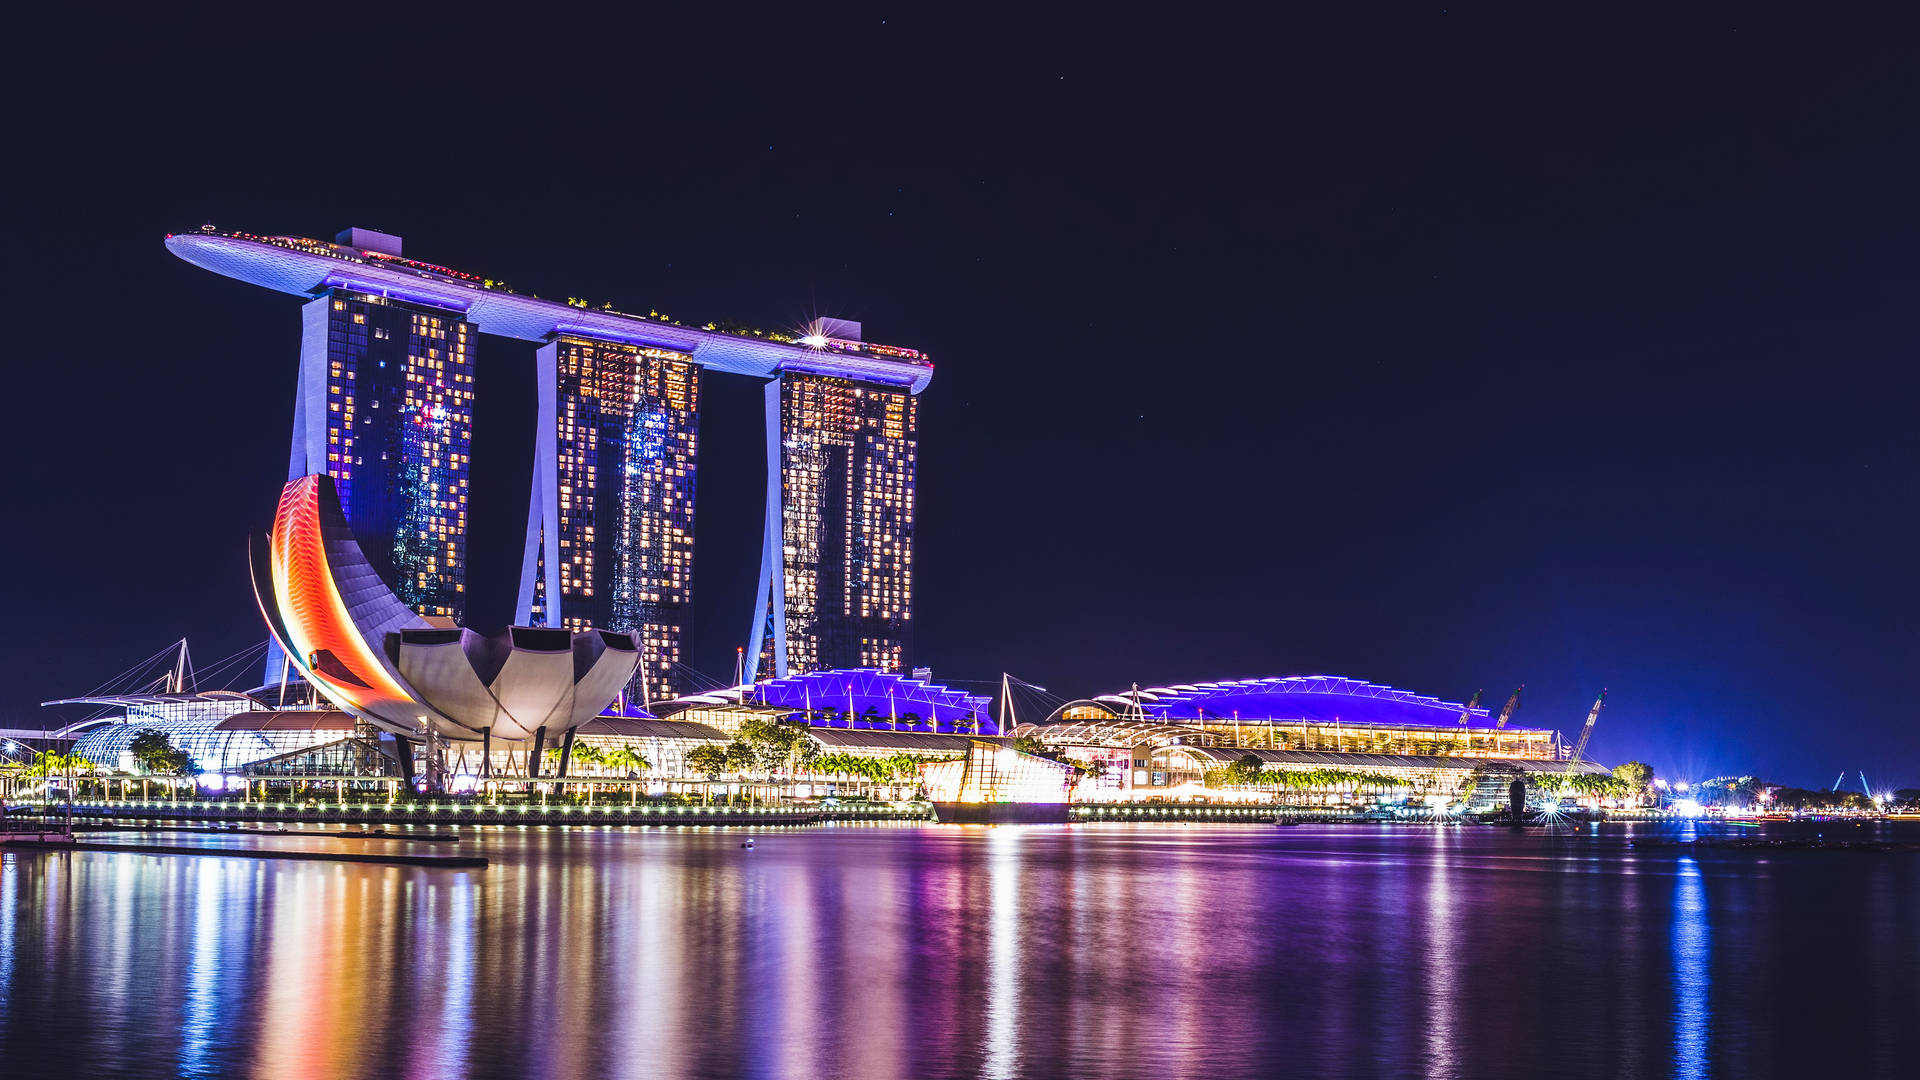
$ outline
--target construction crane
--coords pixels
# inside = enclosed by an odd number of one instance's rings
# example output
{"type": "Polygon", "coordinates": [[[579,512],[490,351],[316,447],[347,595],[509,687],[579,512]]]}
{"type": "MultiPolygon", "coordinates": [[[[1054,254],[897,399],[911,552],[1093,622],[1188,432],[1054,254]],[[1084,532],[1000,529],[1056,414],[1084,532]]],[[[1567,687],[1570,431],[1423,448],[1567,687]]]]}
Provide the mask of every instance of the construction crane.
{"type": "Polygon", "coordinates": [[[1606,693],[1604,687],[1587,716],[1578,740],[1568,760],[1567,775],[1571,776],[1578,763],[1582,758],[1598,717],[1604,705],[1606,693]]]}
{"type": "Polygon", "coordinates": [[[1470,723],[1472,711],[1478,707],[1485,689],[1481,689],[1476,691],[1459,716],[1458,721],[1464,725],[1470,723]]]}
{"type": "Polygon", "coordinates": [[[1524,689],[1524,684],[1521,684],[1513,693],[1499,715],[1497,723],[1498,728],[1504,728],[1517,709],[1521,694],[1524,689]]]}

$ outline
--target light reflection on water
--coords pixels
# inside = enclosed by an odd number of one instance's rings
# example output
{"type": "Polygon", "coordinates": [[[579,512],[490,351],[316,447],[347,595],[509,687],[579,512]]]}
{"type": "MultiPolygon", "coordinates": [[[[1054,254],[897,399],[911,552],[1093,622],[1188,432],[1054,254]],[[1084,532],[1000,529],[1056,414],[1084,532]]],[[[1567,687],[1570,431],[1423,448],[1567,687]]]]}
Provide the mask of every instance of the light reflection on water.
{"type": "Polygon", "coordinates": [[[220,1019],[215,991],[221,960],[221,937],[224,928],[220,910],[223,892],[220,881],[222,874],[236,865],[224,860],[201,859],[189,872],[194,873],[193,904],[194,912],[193,933],[189,942],[180,1071],[183,1076],[196,1077],[216,1075],[209,1054],[220,1019]]]}
{"type": "Polygon", "coordinates": [[[1425,1031],[1428,1047],[1424,1072],[1427,1076],[1450,1078],[1462,1075],[1455,1053],[1453,1029],[1463,1019],[1457,1012],[1457,982],[1461,975],[1454,946],[1457,931],[1451,893],[1449,858],[1452,835],[1440,832],[1433,839],[1434,864],[1427,883],[1425,916],[1421,921],[1427,932],[1427,942],[1422,954],[1425,977],[1424,998],[1426,1008],[1425,1031]]]}
{"type": "MultiPolygon", "coordinates": [[[[494,831],[459,845],[495,859],[484,872],[97,854],[0,856],[0,1071],[10,1080],[41,1075],[715,1077],[1418,1075],[1434,1076],[1899,1075],[1920,1056],[1920,855],[1628,848],[1620,828],[1560,837],[1486,829],[1100,826],[1063,827],[836,827],[761,834],[749,852],[740,833],[714,830],[494,831]]],[[[220,838],[219,843],[293,843],[378,850],[384,842],[220,838]]]]}
{"type": "Polygon", "coordinates": [[[1710,1020],[1710,935],[1705,889],[1699,865],[1692,856],[1683,856],[1677,862],[1673,908],[1672,940],[1674,995],[1674,1075],[1691,1080],[1708,1076],[1708,1027],[1710,1020]]]}
{"type": "Polygon", "coordinates": [[[984,1075],[992,1080],[1004,1080],[1015,1075],[1015,1039],[1020,981],[1019,842],[1030,829],[1010,827],[988,830],[989,860],[988,872],[992,887],[989,921],[990,931],[988,984],[989,989],[985,1020],[988,1034],[984,1075]]]}

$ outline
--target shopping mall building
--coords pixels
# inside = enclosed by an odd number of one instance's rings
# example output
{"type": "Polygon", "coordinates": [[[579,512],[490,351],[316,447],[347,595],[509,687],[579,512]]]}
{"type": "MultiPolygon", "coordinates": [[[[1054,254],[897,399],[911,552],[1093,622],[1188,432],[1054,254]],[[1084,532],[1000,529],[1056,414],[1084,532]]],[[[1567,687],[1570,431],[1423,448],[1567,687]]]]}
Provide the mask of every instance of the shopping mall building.
{"type": "MultiPolygon", "coordinates": [[[[923,679],[867,669],[841,669],[773,679],[655,703],[651,712],[627,704],[622,715],[599,715],[577,728],[578,744],[601,752],[580,754],[562,773],[551,764],[532,770],[523,746],[456,744],[448,749],[448,785],[458,791],[490,780],[641,783],[651,790],[681,790],[704,779],[687,762],[696,746],[726,746],[750,720],[805,724],[825,760],[908,757],[932,763],[956,760],[980,743],[1005,745],[1025,736],[1059,759],[1090,765],[1067,792],[1073,802],[1246,801],[1416,802],[1455,798],[1475,779],[1605,769],[1589,761],[1573,762],[1558,730],[1503,726],[1484,710],[1348,678],[1300,676],[1151,687],[1067,702],[1042,719],[998,731],[992,700],[923,679]],[[1257,783],[1222,783],[1221,771],[1251,755],[1261,767],[1257,783]],[[646,765],[634,769],[615,749],[630,749],[646,765]]],[[[71,700],[105,708],[96,718],[68,729],[78,753],[106,770],[132,771],[131,741],[143,730],[162,731],[210,776],[305,781],[376,780],[399,774],[393,746],[346,713],[312,701],[281,705],[268,691],[134,694],[71,700]]],[[[873,789],[856,775],[811,769],[758,781],[809,795],[873,789]]]]}
{"type": "Polygon", "coordinates": [[[1349,678],[1315,675],[1182,684],[1130,690],[1066,703],[1040,723],[1014,726],[1013,736],[1032,736],[1067,759],[1100,763],[1099,775],[1078,785],[1074,801],[1233,800],[1268,801],[1294,791],[1345,796],[1374,795],[1398,801],[1457,795],[1475,777],[1606,771],[1596,763],[1569,761],[1570,751],[1556,730],[1504,726],[1485,710],[1349,678]],[[1218,772],[1250,755],[1261,765],[1261,782],[1240,785],[1220,783],[1218,772]]]}

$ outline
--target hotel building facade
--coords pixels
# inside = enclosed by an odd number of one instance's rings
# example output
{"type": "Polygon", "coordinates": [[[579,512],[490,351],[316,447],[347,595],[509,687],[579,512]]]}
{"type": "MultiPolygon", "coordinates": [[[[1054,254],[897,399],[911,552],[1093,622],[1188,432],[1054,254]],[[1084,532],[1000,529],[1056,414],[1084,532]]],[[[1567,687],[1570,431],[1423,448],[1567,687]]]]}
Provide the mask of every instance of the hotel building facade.
{"type": "Polygon", "coordinates": [[[917,451],[917,401],[905,389],[801,371],[784,372],[766,387],[768,509],[753,640],[758,675],[775,678],[826,668],[871,668],[891,672],[905,671],[911,647],[914,481],[917,451]]]}
{"type": "MultiPolygon", "coordinates": [[[[535,464],[515,617],[524,625],[631,632],[643,652],[631,696],[654,701],[679,694],[693,594],[700,389],[703,368],[766,379],[767,481],[764,543],[752,627],[741,653],[770,678],[833,667],[903,671],[911,661],[912,577],[918,394],[931,380],[932,364],[914,350],[864,342],[858,323],[821,319],[803,333],[732,332],[518,294],[491,280],[403,256],[400,237],[356,228],[330,242],[205,228],[166,238],[174,255],[212,272],[307,298],[289,479],[324,471],[335,479],[350,528],[375,570],[403,602],[424,617],[457,622],[465,617],[465,548],[475,355],[479,332],[537,342],[535,464]]],[[[267,680],[280,678],[281,657],[269,656],[267,680]]]]}
{"type": "Polygon", "coordinates": [[[323,472],[334,478],[353,534],[375,570],[416,614],[458,622],[464,615],[469,452],[472,430],[474,332],[460,315],[337,287],[308,302],[304,309],[301,357],[288,479],[323,472]]]}
{"type": "Polygon", "coordinates": [[[519,596],[519,621],[525,625],[561,627],[578,632],[593,627],[633,633],[643,658],[630,693],[644,701],[677,697],[692,600],[700,372],[686,353],[568,335],[544,345],[536,355],[538,406],[534,473],[519,596]]]}

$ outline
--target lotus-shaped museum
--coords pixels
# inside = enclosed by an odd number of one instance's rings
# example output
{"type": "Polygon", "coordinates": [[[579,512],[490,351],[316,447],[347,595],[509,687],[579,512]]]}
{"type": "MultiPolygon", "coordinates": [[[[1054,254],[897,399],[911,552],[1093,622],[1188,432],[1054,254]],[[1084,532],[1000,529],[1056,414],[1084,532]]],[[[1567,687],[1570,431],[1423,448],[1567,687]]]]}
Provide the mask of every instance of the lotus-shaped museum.
{"type": "Polygon", "coordinates": [[[611,705],[634,673],[640,656],[630,635],[600,630],[579,632],[519,626],[486,635],[416,614],[378,576],[351,534],[332,478],[316,473],[291,480],[283,489],[265,553],[254,551],[254,592],[272,634],[289,659],[322,695],[344,710],[395,734],[463,741],[498,739],[541,742],[579,726],[611,705]]]}

